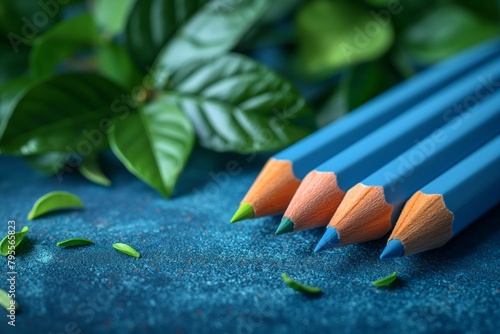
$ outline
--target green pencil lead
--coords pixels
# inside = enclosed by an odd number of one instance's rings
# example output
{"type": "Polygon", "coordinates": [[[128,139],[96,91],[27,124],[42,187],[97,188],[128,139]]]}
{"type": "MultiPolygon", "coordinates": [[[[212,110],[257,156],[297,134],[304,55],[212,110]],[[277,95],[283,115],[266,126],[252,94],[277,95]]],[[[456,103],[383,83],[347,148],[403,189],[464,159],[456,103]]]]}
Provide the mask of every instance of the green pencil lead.
{"type": "Polygon", "coordinates": [[[241,220],[254,218],[255,215],[253,206],[247,203],[242,203],[234,215],[229,222],[233,223],[241,220]]]}
{"type": "Polygon", "coordinates": [[[284,217],[281,221],[281,222],[277,229],[275,233],[275,235],[280,235],[286,233],[292,232],[294,229],[294,223],[290,218],[284,217]]]}

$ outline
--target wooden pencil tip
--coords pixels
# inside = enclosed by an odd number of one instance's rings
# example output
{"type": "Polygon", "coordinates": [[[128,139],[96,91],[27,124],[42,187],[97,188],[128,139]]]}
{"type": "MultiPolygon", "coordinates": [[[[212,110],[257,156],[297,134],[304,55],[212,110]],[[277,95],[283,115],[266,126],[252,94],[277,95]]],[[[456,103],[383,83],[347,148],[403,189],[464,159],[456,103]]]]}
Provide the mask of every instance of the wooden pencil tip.
{"type": "Polygon", "coordinates": [[[396,239],[401,241],[404,246],[404,257],[413,254],[440,247],[446,243],[452,237],[453,233],[452,227],[454,218],[453,213],[447,208],[442,195],[438,194],[426,194],[421,191],[417,191],[408,201],[404,207],[389,239],[392,240],[396,239]]]}
{"type": "Polygon", "coordinates": [[[275,235],[280,235],[285,233],[292,232],[294,229],[294,223],[290,218],[286,217],[284,217],[281,221],[281,222],[277,229],[275,233],[275,235]]]}
{"type": "Polygon", "coordinates": [[[232,218],[231,217],[230,223],[234,223],[241,220],[254,218],[255,215],[253,206],[247,203],[244,203],[240,205],[240,206],[232,218]]]}
{"type": "Polygon", "coordinates": [[[357,184],[348,191],[339,207],[329,223],[329,227],[335,227],[339,235],[341,242],[341,246],[373,240],[383,237],[391,228],[391,215],[394,208],[386,202],[383,188],[380,186],[368,186],[361,184],[357,184]]]}
{"type": "Polygon", "coordinates": [[[387,244],[380,256],[380,259],[391,259],[401,257],[403,256],[405,251],[403,243],[400,240],[396,239],[391,239],[387,244]]]}
{"type": "Polygon", "coordinates": [[[287,208],[284,215],[294,221],[294,231],[309,229],[319,227],[326,226],[340,204],[345,193],[338,187],[336,175],[332,172],[324,172],[312,171],[306,175],[287,208]]]}
{"type": "Polygon", "coordinates": [[[314,252],[318,252],[326,249],[338,247],[340,243],[340,241],[338,233],[336,229],[332,227],[327,227],[327,228],[323,236],[318,243],[314,250],[314,252]]]}
{"type": "Polygon", "coordinates": [[[252,205],[254,217],[260,217],[270,215],[283,214],[300,184],[300,180],[294,175],[292,163],[289,161],[270,158],[241,202],[252,205]]]}

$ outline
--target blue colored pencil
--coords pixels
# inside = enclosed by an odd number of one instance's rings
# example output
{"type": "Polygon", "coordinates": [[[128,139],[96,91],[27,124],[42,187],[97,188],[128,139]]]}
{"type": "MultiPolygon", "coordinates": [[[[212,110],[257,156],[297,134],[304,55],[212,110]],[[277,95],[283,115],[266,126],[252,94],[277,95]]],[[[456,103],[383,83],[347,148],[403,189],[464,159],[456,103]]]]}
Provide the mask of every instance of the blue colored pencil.
{"type": "Polygon", "coordinates": [[[441,174],[496,135],[500,132],[500,90],[479,102],[476,106],[434,132],[424,139],[357,184],[349,190],[335,214],[332,218],[323,237],[314,251],[377,239],[389,232],[399,215],[405,203],[416,191],[441,174]]]}
{"type": "Polygon", "coordinates": [[[327,225],[343,199],[346,191],[413,145],[416,138],[423,138],[458,114],[469,106],[475,101],[464,100],[467,96],[484,95],[491,94],[500,80],[500,58],[486,63],[468,73],[436,92],[391,121],[352,145],[317,167],[305,177],[291,201],[277,230],[276,234],[323,226],[327,225]],[[491,83],[484,83],[485,78],[492,79],[491,83]]]}
{"type": "Polygon", "coordinates": [[[245,197],[242,201],[240,207],[231,220],[233,222],[244,219],[274,214],[283,213],[304,176],[315,167],[334,155],[392,119],[440,88],[455,80],[472,69],[498,56],[500,48],[500,40],[496,39],[473,48],[420,73],[373,99],[345,116],[270,158],[245,197]]]}
{"type": "Polygon", "coordinates": [[[400,257],[421,252],[440,247],[490,209],[500,201],[500,135],[497,136],[447,171],[429,183],[412,196],[406,204],[399,218],[384,250],[381,255],[381,259],[400,257]]]}

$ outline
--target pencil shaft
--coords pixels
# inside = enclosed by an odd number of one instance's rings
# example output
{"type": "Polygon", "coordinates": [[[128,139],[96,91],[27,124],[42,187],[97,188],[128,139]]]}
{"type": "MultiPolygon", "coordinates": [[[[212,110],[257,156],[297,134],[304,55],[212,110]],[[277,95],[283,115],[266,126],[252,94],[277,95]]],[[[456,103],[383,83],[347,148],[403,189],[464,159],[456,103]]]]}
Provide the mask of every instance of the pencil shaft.
{"type": "MultiPolygon", "coordinates": [[[[387,233],[396,221],[405,202],[418,190],[433,179],[441,174],[500,132],[500,90],[477,104],[474,109],[463,113],[460,118],[448,123],[423,140],[425,149],[418,145],[412,147],[366,178],[349,190],[328,225],[336,230],[336,240],[329,240],[327,235],[320,239],[321,249],[378,239],[387,233]]],[[[439,214],[430,219],[439,221],[439,225],[446,232],[444,239],[425,232],[433,247],[438,247],[448,240],[452,234],[451,228],[452,216],[450,212],[445,206],[441,196],[423,194],[419,191],[419,198],[414,198],[408,207],[416,208],[424,215],[430,213],[415,203],[432,202],[439,214]]],[[[399,239],[405,246],[405,255],[420,249],[415,244],[399,239]],[[411,251],[406,250],[407,245],[411,251]]],[[[407,210],[400,216],[407,217],[407,210]]]]}
{"type": "Polygon", "coordinates": [[[457,119],[436,130],[421,142],[403,153],[365,179],[361,183],[367,186],[382,186],[384,190],[384,196],[387,203],[393,206],[394,210],[392,215],[394,222],[407,199],[415,192],[433,179],[441,174],[500,132],[500,91],[482,101],[472,110],[464,113],[457,119]]]}
{"type": "Polygon", "coordinates": [[[417,103],[440,88],[452,82],[474,68],[498,56],[500,49],[500,40],[493,40],[469,50],[426,70],[403,82],[361,106],[345,116],[275,155],[274,160],[288,160],[292,162],[294,175],[300,180],[311,170],[333,155],[339,152],[374,130],[383,125],[404,111],[417,103]]]}
{"type": "Polygon", "coordinates": [[[453,225],[453,234],[456,234],[497,203],[500,199],[500,135],[498,135],[444,173],[429,183],[421,189],[422,193],[427,194],[442,194],[446,207],[454,214],[453,225]]]}
{"type": "Polygon", "coordinates": [[[491,61],[470,72],[432,95],[406,112],[354,144],[317,167],[316,170],[322,172],[334,172],[337,177],[338,186],[345,191],[412,146],[417,139],[425,137],[435,129],[442,126],[462,112],[460,108],[464,108],[464,98],[474,95],[477,90],[486,91],[498,88],[493,86],[500,81],[500,58],[491,61]],[[478,77],[482,78],[492,74],[491,84],[478,81],[478,77]]]}
{"type": "Polygon", "coordinates": [[[500,142],[500,134],[492,139],[422,188],[413,195],[406,204],[389,239],[386,247],[381,255],[381,259],[398,257],[425,251],[443,246],[453,237],[500,201],[500,142]]]}

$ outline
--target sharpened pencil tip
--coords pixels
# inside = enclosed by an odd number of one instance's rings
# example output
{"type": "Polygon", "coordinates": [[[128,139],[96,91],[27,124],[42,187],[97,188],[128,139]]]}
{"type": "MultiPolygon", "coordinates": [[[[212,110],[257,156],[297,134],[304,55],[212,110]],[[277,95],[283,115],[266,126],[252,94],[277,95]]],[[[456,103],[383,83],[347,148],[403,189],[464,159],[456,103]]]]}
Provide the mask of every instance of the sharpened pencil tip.
{"type": "Polygon", "coordinates": [[[396,239],[391,239],[387,244],[380,256],[380,259],[389,259],[401,257],[404,255],[404,246],[400,240],[396,239]]]}
{"type": "Polygon", "coordinates": [[[275,233],[275,235],[280,235],[285,233],[292,232],[294,228],[294,223],[291,219],[287,217],[283,217],[283,218],[275,233]]]}
{"type": "Polygon", "coordinates": [[[340,239],[337,231],[335,228],[328,226],[323,236],[318,243],[313,252],[317,252],[331,248],[338,247],[340,243],[340,239]]]}
{"type": "Polygon", "coordinates": [[[234,223],[241,220],[254,218],[255,214],[253,206],[247,203],[242,203],[230,221],[232,223],[234,223]]]}

